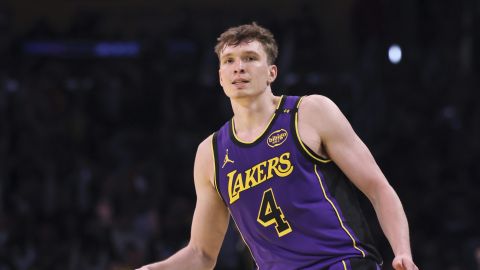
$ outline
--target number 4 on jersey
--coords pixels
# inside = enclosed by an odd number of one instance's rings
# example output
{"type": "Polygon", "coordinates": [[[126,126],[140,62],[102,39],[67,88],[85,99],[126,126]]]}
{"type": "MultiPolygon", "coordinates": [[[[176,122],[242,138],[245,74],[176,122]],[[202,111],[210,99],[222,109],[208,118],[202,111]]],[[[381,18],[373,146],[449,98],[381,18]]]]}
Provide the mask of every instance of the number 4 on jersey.
{"type": "Polygon", "coordinates": [[[264,192],[261,203],[258,215],[257,221],[265,227],[275,224],[275,228],[279,236],[279,238],[291,232],[292,230],[288,222],[287,222],[281,209],[276,203],[272,188],[270,188],[264,192]]]}

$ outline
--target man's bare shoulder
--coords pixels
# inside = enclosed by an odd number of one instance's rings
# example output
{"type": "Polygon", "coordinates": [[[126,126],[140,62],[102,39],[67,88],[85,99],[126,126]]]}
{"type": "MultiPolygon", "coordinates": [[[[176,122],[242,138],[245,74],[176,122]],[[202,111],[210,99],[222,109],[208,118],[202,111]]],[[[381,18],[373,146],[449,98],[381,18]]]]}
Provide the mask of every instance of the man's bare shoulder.
{"type": "Polygon", "coordinates": [[[214,174],[214,166],[213,147],[212,142],[213,134],[211,134],[200,143],[197,150],[195,161],[195,171],[196,179],[207,179],[212,182],[214,174]]]}
{"type": "Polygon", "coordinates": [[[207,137],[198,145],[197,154],[198,155],[199,153],[203,155],[203,154],[208,153],[206,154],[211,154],[212,152],[212,142],[213,134],[211,134],[207,137]]]}
{"type": "Polygon", "coordinates": [[[304,121],[317,123],[323,122],[323,125],[327,123],[331,120],[338,118],[341,114],[339,109],[333,101],[327,97],[322,95],[310,95],[304,97],[300,103],[299,112],[299,118],[304,121]]]}
{"type": "Polygon", "coordinates": [[[315,94],[317,95],[309,95],[304,97],[301,102],[300,107],[301,109],[310,111],[311,110],[318,112],[319,112],[331,109],[336,107],[335,103],[332,100],[325,96],[315,94]]]}
{"type": "Polygon", "coordinates": [[[323,143],[325,143],[324,139],[330,138],[332,136],[336,136],[337,132],[342,131],[348,125],[348,121],[338,107],[332,100],[325,96],[319,95],[312,95],[308,96],[305,96],[302,101],[299,108],[299,117],[298,115],[300,134],[302,131],[307,138],[311,132],[318,135],[322,138],[323,143]]]}

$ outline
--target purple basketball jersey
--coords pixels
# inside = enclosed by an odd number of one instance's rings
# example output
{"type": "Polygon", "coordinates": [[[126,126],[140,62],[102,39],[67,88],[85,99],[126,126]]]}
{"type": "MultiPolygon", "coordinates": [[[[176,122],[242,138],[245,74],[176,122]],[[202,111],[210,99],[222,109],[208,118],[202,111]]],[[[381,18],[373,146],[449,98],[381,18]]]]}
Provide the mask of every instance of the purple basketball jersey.
{"type": "Polygon", "coordinates": [[[268,126],[261,136],[251,143],[242,142],[235,134],[233,119],[225,124],[213,137],[216,176],[215,183],[218,192],[228,208],[234,221],[250,251],[259,269],[323,269],[352,257],[372,258],[379,263],[380,259],[377,251],[372,245],[366,224],[355,196],[356,191],[350,182],[332,161],[323,159],[310,150],[299,138],[297,127],[298,109],[301,99],[293,96],[282,96],[280,103],[268,126]]]}

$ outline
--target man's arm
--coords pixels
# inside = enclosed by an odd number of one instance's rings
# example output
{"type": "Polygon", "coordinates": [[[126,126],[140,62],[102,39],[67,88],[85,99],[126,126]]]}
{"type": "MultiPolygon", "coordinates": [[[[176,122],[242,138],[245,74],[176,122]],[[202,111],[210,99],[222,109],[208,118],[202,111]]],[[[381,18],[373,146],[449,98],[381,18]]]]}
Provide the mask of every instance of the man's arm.
{"type": "Polygon", "coordinates": [[[217,257],[227,229],[229,220],[229,213],[215,189],[213,184],[214,170],[214,163],[212,149],[212,136],[210,136],[199,145],[195,159],[194,172],[194,179],[197,198],[196,206],[193,218],[192,224],[190,241],[188,245],[167,259],[163,261],[144,266],[138,270],[156,270],[167,269],[171,270],[180,269],[190,270],[201,269],[213,269],[216,263],[217,257]]]}
{"type": "Polygon", "coordinates": [[[353,130],[349,122],[334,103],[326,97],[315,95],[305,97],[299,110],[299,124],[300,134],[305,136],[306,143],[321,154],[327,154],[356,186],[368,197],[374,208],[383,231],[389,242],[396,256],[392,264],[395,270],[414,270],[418,269],[413,262],[410,246],[408,222],[399,197],[391,186],[375,161],[369,150],[353,130]]]}

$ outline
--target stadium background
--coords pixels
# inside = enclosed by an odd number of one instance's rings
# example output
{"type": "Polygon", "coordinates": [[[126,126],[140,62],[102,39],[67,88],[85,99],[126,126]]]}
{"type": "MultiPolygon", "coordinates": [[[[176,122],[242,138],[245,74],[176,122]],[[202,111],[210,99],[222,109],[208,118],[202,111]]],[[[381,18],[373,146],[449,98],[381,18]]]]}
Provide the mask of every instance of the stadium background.
{"type": "MultiPolygon", "coordinates": [[[[193,162],[197,144],[231,116],[229,105],[217,81],[217,60],[213,51],[216,37],[229,26],[256,21],[272,30],[280,45],[279,77],[273,86],[275,94],[294,94],[319,93],[330,97],[339,105],[368,146],[403,201],[410,224],[413,251],[417,264],[424,270],[480,270],[479,196],[480,160],[480,110],[478,103],[480,60],[480,2],[472,0],[446,1],[421,0],[389,1],[376,0],[302,1],[245,1],[57,0],[40,1],[8,0],[0,2],[0,270],[54,269],[129,269],[165,257],[186,244],[195,200],[192,179],[193,162]],[[388,60],[388,48],[397,43],[403,51],[401,61],[395,64],[388,60]]],[[[233,228],[228,232],[216,270],[249,269],[248,253],[233,228]]],[[[371,209],[366,205],[366,210],[385,261],[384,269],[391,269],[392,253],[379,229],[371,209]]]]}

